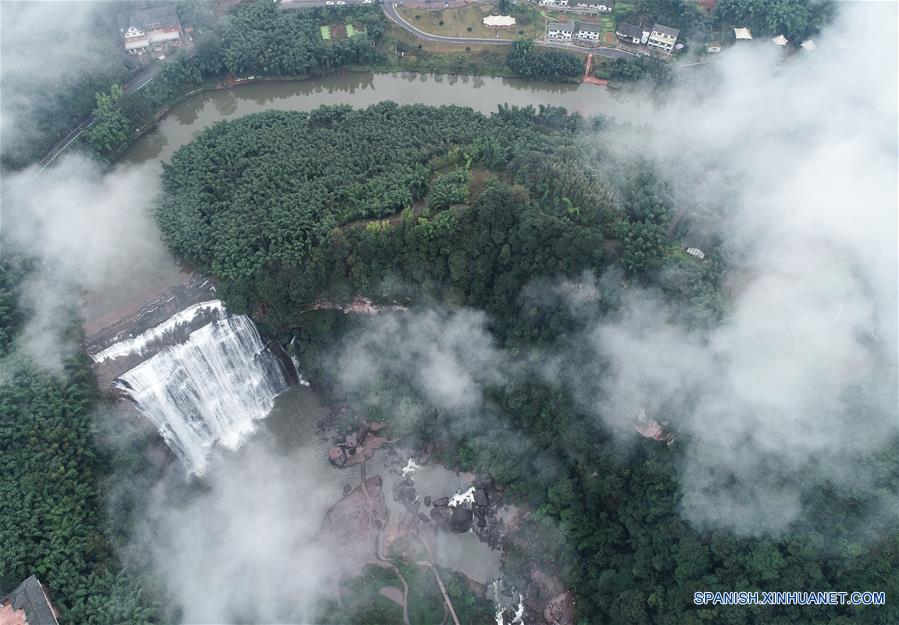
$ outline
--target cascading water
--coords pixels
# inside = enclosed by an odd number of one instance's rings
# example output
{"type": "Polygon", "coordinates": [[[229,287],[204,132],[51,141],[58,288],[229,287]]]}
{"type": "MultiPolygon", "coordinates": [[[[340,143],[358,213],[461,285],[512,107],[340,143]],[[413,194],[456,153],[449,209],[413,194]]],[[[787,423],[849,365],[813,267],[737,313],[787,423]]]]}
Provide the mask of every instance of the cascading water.
{"type": "Polygon", "coordinates": [[[106,349],[105,354],[126,352],[126,347],[139,350],[148,343],[147,337],[157,342],[163,334],[180,335],[178,342],[165,346],[150,357],[119,376],[114,383],[157,428],[165,441],[191,472],[201,475],[206,469],[210,450],[217,444],[234,450],[255,427],[255,422],[267,416],[274,404],[274,398],[288,386],[287,378],[277,357],[265,348],[252,321],[245,316],[229,315],[218,300],[195,306],[190,319],[181,313],[178,324],[170,320],[136,337],[123,340],[124,345],[106,349]],[[211,316],[211,321],[184,335],[184,326],[201,314],[211,316]],[[174,332],[175,326],[180,326],[180,333],[174,332]]]}

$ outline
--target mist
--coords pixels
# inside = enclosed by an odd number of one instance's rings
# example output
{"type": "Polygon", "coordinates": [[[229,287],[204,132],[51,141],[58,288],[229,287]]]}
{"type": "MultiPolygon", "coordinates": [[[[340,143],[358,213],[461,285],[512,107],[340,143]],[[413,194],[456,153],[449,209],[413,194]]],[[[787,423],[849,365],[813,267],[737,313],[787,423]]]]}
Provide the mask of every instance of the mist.
{"type": "Polygon", "coordinates": [[[485,336],[486,320],[469,311],[419,314],[406,321],[378,320],[344,350],[341,362],[344,388],[366,391],[368,401],[400,411],[415,402],[398,402],[398,387],[408,385],[446,416],[447,427],[474,433],[490,428],[489,415],[474,416],[482,406],[483,388],[522,382],[522,362],[537,363],[541,380],[568,389],[584,409],[620,437],[635,442],[634,419],[642,410],[673,433],[680,465],[681,514],[699,529],[725,529],[743,535],[781,535],[806,522],[809,503],[824,488],[869,501],[874,525],[896,515],[897,494],[877,479],[877,460],[899,437],[896,403],[896,204],[896,88],[895,5],[846,4],[835,24],[817,39],[817,51],[800,51],[785,64],[780,50],[764,41],[729,49],[698,78],[686,67],[653,115],[637,126],[613,126],[594,140],[618,162],[647,158],[670,186],[674,204],[689,220],[684,245],[716,245],[726,265],[727,304],[722,319],[688,324],[659,290],[625,282],[617,272],[564,285],[541,279],[524,293],[528,301],[560,299],[585,329],[562,353],[530,353],[514,363],[485,336]],[[615,314],[600,314],[598,301],[615,306],[615,314]],[[845,42],[871,41],[862,47],[845,42]]]}
{"type": "Polygon", "coordinates": [[[92,36],[96,32],[107,32],[115,27],[109,23],[109,2],[33,1],[29,2],[4,2],[0,48],[0,78],[3,84],[3,95],[0,110],[0,131],[3,137],[2,148],[3,156],[18,162],[20,153],[32,154],[36,143],[43,144],[47,124],[58,125],[58,118],[63,117],[73,128],[90,109],[73,111],[73,106],[81,107],[83,103],[74,103],[66,99],[70,92],[85,91],[89,105],[93,90],[104,89],[103,76],[115,76],[121,79],[126,74],[113,38],[92,36]]]}
{"type": "MultiPolygon", "coordinates": [[[[154,484],[151,491],[137,496],[142,505],[139,522],[124,555],[130,566],[164,580],[167,611],[183,623],[296,623],[315,622],[317,598],[334,590],[338,575],[354,569],[355,563],[335,557],[334,545],[319,530],[326,509],[336,501],[334,484],[320,480],[322,458],[315,458],[310,448],[285,452],[267,434],[261,433],[237,452],[218,453],[206,478],[186,483],[182,466],[172,464],[166,477],[154,484]]],[[[341,554],[356,546],[343,544],[341,554]]],[[[359,545],[360,554],[367,545],[359,545]]]]}
{"type": "Polygon", "coordinates": [[[76,347],[66,334],[81,314],[90,321],[131,302],[140,294],[178,283],[178,270],[162,244],[151,214],[151,205],[158,191],[157,172],[150,166],[124,166],[106,171],[104,166],[86,157],[74,154],[62,158],[52,167],[42,171],[34,167],[4,176],[2,183],[2,230],[4,254],[17,254],[34,260],[36,265],[22,286],[22,303],[29,312],[27,323],[19,340],[18,350],[39,365],[58,370],[64,357],[76,347]]]}
{"type": "Polygon", "coordinates": [[[685,245],[698,245],[718,237],[728,267],[729,307],[721,323],[709,331],[685,327],[655,292],[629,289],[618,321],[597,321],[586,336],[602,369],[597,398],[581,397],[583,404],[605,423],[620,427],[642,409],[671,426],[684,448],[682,513],[699,527],[724,527],[742,534],[781,534],[802,518],[806,503],[821,483],[890,508],[898,493],[881,491],[875,479],[876,454],[895,442],[899,429],[896,408],[896,188],[896,5],[846,3],[836,23],[817,40],[818,49],[782,64],[777,50],[766,42],[729,50],[703,82],[715,86],[701,93],[688,77],[648,123],[648,132],[628,130],[602,137],[625,159],[635,139],[671,185],[678,207],[685,207],[701,226],[687,232],[685,245]]]}

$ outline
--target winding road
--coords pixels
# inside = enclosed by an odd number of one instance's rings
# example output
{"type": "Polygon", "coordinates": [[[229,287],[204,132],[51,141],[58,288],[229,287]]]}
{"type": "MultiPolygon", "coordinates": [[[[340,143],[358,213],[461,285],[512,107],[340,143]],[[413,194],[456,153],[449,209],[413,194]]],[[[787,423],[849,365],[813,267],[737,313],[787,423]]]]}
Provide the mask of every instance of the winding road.
{"type": "MultiPolygon", "coordinates": [[[[390,21],[419,38],[428,41],[439,43],[447,43],[461,45],[471,44],[478,45],[509,45],[514,41],[509,39],[455,37],[431,34],[421,30],[404,19],[397,10],[397,2],[384,2],[382,6],[383,11],[390,21]]],[[[611,58],[627,58],[637,56],[629,51],[606,47],[586,48],[571,44],[542,41],[535,41],[535,45],[542,47],[585,53],[591,53],[611,58]]]]}

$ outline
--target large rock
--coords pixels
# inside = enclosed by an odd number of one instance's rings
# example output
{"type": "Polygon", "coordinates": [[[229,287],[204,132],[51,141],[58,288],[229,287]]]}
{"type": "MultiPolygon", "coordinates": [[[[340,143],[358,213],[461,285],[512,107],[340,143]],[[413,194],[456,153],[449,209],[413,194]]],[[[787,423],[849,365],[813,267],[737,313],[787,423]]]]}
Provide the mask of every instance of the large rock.
{"type": "Polygon", "coordinates": [[[406,504],[410,504],[415,500],[416,494],[414,483],[411,478],[407,478],[395,484],[393,495],[395,500],[406,504]]]}
{"type": "Polygon", "coordinates": [[[489,501],[486,493],[483,489],[479,489],[474,492],[474,503],[478,506],[484,508],[488,508],[489,501]]]}
{"type": "Polygon", "coordinates": [[[434,449],[434,444],[429,441],[424,445],[423,450],[419,453],[416,461],[418,465],[423,466],[429,463],[432,454],[434,449]]]}
{"type": "Polygon", "coordinates": [[[485,490],[486,491],[492,491],[495,485],[493,477],[489,474],[479,474],[474,477],[473,483],[476,488],[485,490]]]}
{"type": "Polygon", "coordinates": [[[473,519],[473,513],[468,509],[461,507],[436,507],[431,510],[430,515],[437,524],[439,528],[445,531],[460,533],[468,531],[471,527],[473,519]]]}
{"type": "Polygon", "coordinates": [[[444,507],[448,506],[449,501],[449,497],[442,497],[432,501],[434,507],[444,507]]]}

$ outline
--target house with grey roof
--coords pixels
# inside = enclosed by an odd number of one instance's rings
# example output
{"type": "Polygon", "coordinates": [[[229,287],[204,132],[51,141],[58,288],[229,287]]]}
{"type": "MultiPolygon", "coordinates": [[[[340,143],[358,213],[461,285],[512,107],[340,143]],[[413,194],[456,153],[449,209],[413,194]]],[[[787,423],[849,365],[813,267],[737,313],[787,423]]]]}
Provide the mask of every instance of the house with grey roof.
{"type": "Polygon", "coordinates": [[[599,25],[589,24],[581,24],[577,33],[577,38],[582,41],[592,42],[599,41],[601,34],[601,28],[599,25]]]}
{"type": "Polygon", "coordinates": [[[180,46],[182,37],[182,28],[174,5],[164,5],[143,9],[135,10],[127,14],[118,15],[118,23],[125,50],[130,54],[140,54],[149,49],[161,49],[166,45],[180,46]]]}
{"type": "Polygon", "coordinates": [[[619,39],[627,43],[640,44],[642,43],[643,32],[641,28],[622,21],[616,28],[616,34],[619,39]]]}
{"type": "Polygon", "coordinates": [[[571,21],[563,22],[553,23],[548,26],[547,37],[552,39],[565,40],[569,41],[571,40],[575,30],[575,20],[569,20],[571,21]]]}
{"type": "Polygon", "coordinates": [[[5,594],[0,591],[0,622],[4,625],[59,625],[57,618],[57,612],[50,602],[45,589],[36,576],[32,575],[13,590],[5,594]]]}

